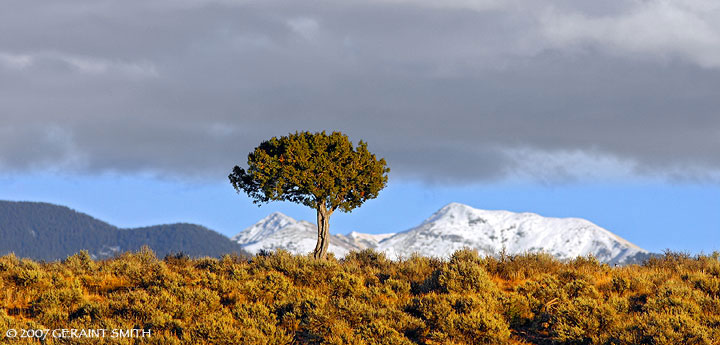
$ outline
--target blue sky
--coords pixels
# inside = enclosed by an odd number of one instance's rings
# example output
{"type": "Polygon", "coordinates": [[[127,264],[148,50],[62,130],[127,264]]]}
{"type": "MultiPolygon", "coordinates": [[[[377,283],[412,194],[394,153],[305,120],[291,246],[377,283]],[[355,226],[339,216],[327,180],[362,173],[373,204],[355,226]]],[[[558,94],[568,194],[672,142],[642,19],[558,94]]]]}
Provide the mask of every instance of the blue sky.
{"type": "Polygon", "coordinates": [[[382,232],[408,229],[448,202],[461,202],[477,208],[535,212],[546,216],[583,217],[651,251],[670,249],[694,252],[718,250],[720,223],[720,3],[704,0],[668,1],[576,1],[356,0],[341,1],[113,0],[36,0],[7,2],[0,13],[0,199],[46,201],[66,205],[119,226],[138,226],[181,221],[199,223],[230,236],[275,210],[300,219],[314,220],[312,210],[286,203],[256,207],[232,190],[225,178],[234,165],[244,165],[248,153],[263,140],[297,131],[342,131],[353,141],[364,140],[392,169],[388,187],[379,196],[351,214],[335,214],[331,220],[332,232],[382,232]]]}
{"type": "MultiPolygon", "coordinates": [[[[696,253],[720,250],[720,187],[716,185],[660,182],[543,184],[514,181],[458,186],[454,187],[418,182],[391,181],[378,198],[349,213],[335,213],[331,219],[331,233],[344,233],[355,231],[378,233],[408,230],[448,202],[461,202],[477,208],[539,213],[544,216],[585,218],[650,251],[661,252],[666,249],[696,253]]],[[[100,176],[63,176],[52,174],[32,174],[21,176],[7,176],[0,179],[0,199],[42,201],[65,205],[121,227],[133,227],[178,222],[199,223],[230,237],[273,211],[279,211],[295,218],[314,222],[315,212],[303,206],[285,202],[274,202],[257,207],[246,196],[236,194],[228,182],[218,181],[213,183],[193,182],[145,176],[122,176],[107,174],[100,176]]]]}

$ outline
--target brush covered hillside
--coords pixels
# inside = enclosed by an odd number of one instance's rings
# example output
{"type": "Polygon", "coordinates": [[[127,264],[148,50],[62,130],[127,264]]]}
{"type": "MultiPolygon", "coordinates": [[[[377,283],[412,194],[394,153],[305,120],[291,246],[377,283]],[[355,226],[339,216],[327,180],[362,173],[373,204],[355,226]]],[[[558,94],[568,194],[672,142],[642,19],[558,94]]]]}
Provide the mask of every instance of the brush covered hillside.
{"type": "MultiPolygon", "coordinates": [[[[285,251],[248,258],[227,255],[219,259],[168,256],[160,261],[149,249],[96,262],[83,252],[61,262],[41,263],[9,255],[0,258],[0,337],[11,329],[144,329],[152,334],[143,338],[106,338],[46,339],[45,344],[357,344],[663,344],[720,344],[720,255],[693,257],[670,253],[649,259],[644,265],[609,266],[589,257],[562,262],[545,253],[495,258],[478,256],[474,251],[457,251],[446,260],[415,256],[399,261],[388,261],[383,254],[369,250],[348,253],[344,259],[315,260],[307,256],[294,256],[285,251]]],[[[1,344],[39,344],[38,340],[3,338],[1,344]]]]}
{"type": "Polygon", "coordinates": [[[19,257],[28,257],[37,260],[61,260],[82,250],[87,250],[92,257],[98,259],[110,257],[126,251],[137,251],[143,246],[148,246],[159,255],[182,252],[192,256],[207,256],[218,257],[224,254],[234,253],[245,254],[240,246],[218,233],[198,225],[181,223],[130,229],[121,229],[66,207],[45,203],[0,201],[0,255],[13,253],[19,257]]]}

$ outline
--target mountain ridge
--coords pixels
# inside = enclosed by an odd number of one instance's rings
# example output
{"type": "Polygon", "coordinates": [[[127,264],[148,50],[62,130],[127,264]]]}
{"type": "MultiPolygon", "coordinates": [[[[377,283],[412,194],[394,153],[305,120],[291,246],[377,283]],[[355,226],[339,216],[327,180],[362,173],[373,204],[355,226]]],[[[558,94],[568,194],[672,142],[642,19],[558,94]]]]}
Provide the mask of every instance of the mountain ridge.
{"type": "Polygon", "coordinates": [[[451,203],[443,207],[417,226],[402,232],[382,242],[378,249],[387,252],[392,257],[407,256],[416,251],[432,256],[445,256],[466,246],[477,250],[484,255],[495,255],[503,250],[510,254],[519,254],[527,252],[547,252],[560,259],[565,259],[592,254],[600,260],[609,263],[622,263],[635,260],[633,256],[644,257],[648,252],[587,220],[580,218],[564,218],[546,217],[530,212],[517,213],[503,210],[484,210],[457,203],[451,203]]]}
{"type": "MultiPolygon", "coordinates": [[[[126,229],[119,228],[68,207],[40,202],[0,201],[0,234],[5,241],[0,242],[0,256],[12,252],[19,256],[42,260],[58,260],[85,249],[96,259],[108,258],[122,252],[139,250],[145,244],[160,256],[180,252],[194,256],[219,256],[226,253],[253,253],[283,249],[300,255],[313,252],[317,239],[317,226],[304,220],[296,220],[279,212],[275,212],[230,238],[202,226],[188,223],[177,223],[126,229]]],[[[502,210],[482,210],[458,203],[449,203],[412,228],[396,233],[370,234],[353,231],[344,235],[331,235],[329,251],[337,257],[342,257],[354,250],[373,249],[384,252],[392,259],[407,257],[415,253],[426,256],[446,257],[456,250],[468,247],[477,250],[484,255],[496,255],[504,250],[510,255],[528,252],[547,252],[560,259],[590,254],[607,263],[621,263],[640,262],[651,254],[613,233],[581,218],[554,218],[528,212],[518,213],[502,210]]]]}
{"type": "Polygon", "coordinates": [[[191,256],[218,256],[231,253],[246,255],[242,248],[223,235],[200,225],[185,223],[176,223],[124,229],[115,226],[65,206],[42,202],[22,201],[0,201],[0,236],[4,239],[0,243],[0,255],[13,253],[17,256],[49,261],[63,259],[82,250],[87,250],[94,259],[104,259],[126,251],[137,251],[143,246],[148,246],[159,256],[181,253],[191,256]]]}
{"type": "MultiPolygon", "coordinates": [[[[502,210],[484,210],[458,203],[449,203],[427,218],[417,226],[401,232],[384,234],[367,234],[353,231],[345,235],[331,235],[330,252],[340,257],[352,250],[373,249],[384,252],[392,259],[407,257],[415,253],[426,256],[446,257],[456,250],[468,247],[477,250],[484,255],[496,255],[504,250],[509,254],[520,254],[528,252],[547,252],[560,259],[565,259],[592,254],[601,261],[609,263],[628,263],[642,261],[650,255],[647,251],[611,232],[585,219],[545,217],[535,213],[526,212],[518,213],[502,210]]],[[[286,222],[269,228],[258,229],[269,222],[270,215],[232,238],[251,253],[261,250],[285,249],[298,254],[306,254],[313,250],[317,239],[316,228],[312,223],[296,220],[276,212],[272,216],[281,218],[286,222]],[[252,243],[241,240],[243,234],[250,231],[257,233],[263,231],[272,235],[266,238],[256,238],[252,243]]]]}

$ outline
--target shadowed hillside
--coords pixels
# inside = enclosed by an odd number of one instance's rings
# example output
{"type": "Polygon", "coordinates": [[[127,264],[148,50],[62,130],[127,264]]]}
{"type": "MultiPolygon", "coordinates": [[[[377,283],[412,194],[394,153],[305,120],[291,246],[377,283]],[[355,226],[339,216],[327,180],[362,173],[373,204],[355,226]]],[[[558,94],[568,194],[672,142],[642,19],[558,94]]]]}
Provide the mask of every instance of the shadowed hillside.
{"type": "Polygon", "coordinates": [[[240,246],[218,233],[201,226],[185,223],[154,226],[134,229],[121,229],[66,207],[45,203],[0,201],[0,255],[12,253],[19,257],[28,257],[37,260],[59,260],[85,249],[95,258],[105,258],[127,251],[137,251],[145,244],[160,255],[183,252],[191,256],[207,256],[218,257],[224,254],[235,253],[244,253],[240,246]]]}

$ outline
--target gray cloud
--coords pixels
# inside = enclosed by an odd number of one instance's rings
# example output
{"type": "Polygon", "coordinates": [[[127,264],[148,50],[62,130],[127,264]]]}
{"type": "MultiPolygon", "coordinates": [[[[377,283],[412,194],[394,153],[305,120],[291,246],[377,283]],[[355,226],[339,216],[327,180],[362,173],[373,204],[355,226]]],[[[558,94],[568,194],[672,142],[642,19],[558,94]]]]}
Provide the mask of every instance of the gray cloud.
{"type": "Polygon", "coordinates": [[[331,2],[164,1],[69,1],[12,1],[0,15],[0,169],[9,173],[48,168],[81,173],[110,171],[222,177],[263,139],[297,130],[340,130],[368,142],[372,150],[385,157],[397,176],[443,182],[467,182],[514,177],[547,180],[581,178],[623,178],[635,175],[718,181],[720,177],[720,96],[720,6],[708,1],[618,1],[610,4],[594,1],[433,1],[391,0],[331,2]]]}

